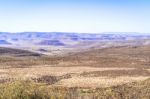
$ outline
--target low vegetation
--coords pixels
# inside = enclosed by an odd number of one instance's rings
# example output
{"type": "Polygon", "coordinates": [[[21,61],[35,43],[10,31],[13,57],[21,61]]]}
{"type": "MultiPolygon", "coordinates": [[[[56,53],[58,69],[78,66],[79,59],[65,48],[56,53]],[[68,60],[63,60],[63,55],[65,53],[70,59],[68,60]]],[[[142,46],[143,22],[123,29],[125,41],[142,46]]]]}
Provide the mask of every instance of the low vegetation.
{"type": "Polygon", "coordinates": [[[14,49],[7,49],[7,50],[0,48],[1,49],[0,53],[4,53],[0,57],[0,99],[149,99],[150,95],[150,79],[148,79],[150,76],[149,68],[150,70],[150,50],[149,52],[150,46],[146,47],[139,47],[135,48],[125,47],[98,49],[85,52],[77,53],[71,55],[61,56],[48,56],[34,53],[26,51],[20,51],[16,50],[12,51],[14,49]]]}
{"type": "Polygon", "coordinates": [[[105,88],[98,88],[94,89],[86,88],[70,88],[58,87],[54,87],[43,84],[38,83],[38,84],[31,81],[18,81],[0,85],[0,99],[149,99],[150,95],[150,79],[147,80],[139,82],[135,82],[128,84],[121,85],[105,88]]]}

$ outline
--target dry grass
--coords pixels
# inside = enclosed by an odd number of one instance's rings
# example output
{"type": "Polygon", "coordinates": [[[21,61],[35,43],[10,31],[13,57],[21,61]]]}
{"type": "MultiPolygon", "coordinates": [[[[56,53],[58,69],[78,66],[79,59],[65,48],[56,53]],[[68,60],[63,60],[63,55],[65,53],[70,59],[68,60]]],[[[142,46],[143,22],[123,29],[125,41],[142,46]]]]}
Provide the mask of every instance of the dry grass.
{"type": "Polygon", "coordinates": [[[111,77],[126,76],[136,76],[134,77],[143,76],[150,76],[150,71],[149,71],[146,69],[135,69],[121,70],[116,70],[118,69],[114,70],[116,69],[112,70],[100,71],[96,71],[88,72],[88,71],[81,74],[81,76],[88,77],[99,77],[104,76],[111,77]]]}
{"type": "Polygon", "coordinates": [[[49,99],[50,96],[53,99],[58,99],[62,96],[62,99],[100,99],[139,99],[143,98],[144,99],[148,99],[150,86],[148,78],[150,78],[150,48],[149,46],[142,47],[123,47],[100,49],[84,52],[63,56],[37,56],[29,52],[24,52],[28,54],[23,56],[17,53],[17,57],[13,51],[13,54],[0,56],[0,83],[3,83],[1,87],[2,91],[0,89],[0,98],[5,99],[17,99],[49,99]],[[48,86],[42,84],[42,89],[40,83],[44,83],[50,85],[48,86]],[[19,79],[24,80],[20,82],[15,83],[19,79]],[[139,83],[127,84],[133,82],[137,82],[140,81],[139,83]],[[30,80],[35,82],[26,82],[26,80],[30,80]],[[9,83],[7,87],[6,83],[9,83]],[[139,90],[144,90],[142,92],[139,90]]]}
{"type": "Polygon", "coordinates": [[[55,85],[58,86],[72,87],[76,87],[91,88],[97,88],[108,87],[118,85],[124,84],[132,82],[137,81],[145,80],[149,78],[148,76],[146,77],[138,76],[140,77],[134,77],[124,76],[112,78],[110,77],[105,76],[107,77],[75,77],[68,79],[61,80],[61,81],[56,83],[55,85]]]}
{"type": "Polygon", "coordinates": [[[85,72],[101,71],[116,70],[134,70],[134,68],[102,68],[86,67],[60,67],[44,66],[33,66],[35,67],[23,68],[12,68],[4,69],[0,69],[0,73],[6,73],[10,75],[21,75],[22,77],[26,75],[54,75],[58,76],[70,73],[74,73],[79,74],[85,72]]]}
{"type": "Polygon", "coordinates": [[[33,66],[35,67],[25,68],[16,68],[0,69],[0,78],[1,82],[7,82],[12,80],[13,81],[19,79],[29,80],[29,79],[34,81],[36,82],[49,84],[55,86],[75,87],[105,87],[112,86],[125,83],[132,82],[140,80],[144,80],[150,77],[150,72],[147,70],[137,69],[139,70],[132,68],[107,68],[89,67],[52,67],[44,66],[46,67],[38,66],[33,66]]]}
{"type": "Polygon", "coordinates": [[[55,87],[49,87],[43,84],[37,84],[33,82],[27,81],[18,81],[6,84],[0,85],[0,99],[149,99],[150,95],[149,93],[150,91],[150,79],[147,80],[138,82],[137,82],[121,85],[105,88],[98,88],[94,89],[88,88],[73,88],[55,87]],[[27,90],[24,90],[25,89],[27,90]]]}
{"type": "MultiPolygon", "coordinates": [[[[37,82],[41,82],[49,84],[55,84],[57,82],[61,84],[61,82],[63,87],[63,80],[70,81],[71,79],[75,79],[76,80],[75,82],[79,81],[78,80],[78,78],[83,77],[81,78],[86,80],[82,80],[82,83],[87,82],[87,77],[91,77],[91,80],[96,81],[94,80],[96,76],[96,75],[91,76],[90,74],[93,73],[99,74],[97,73],[98,72],[103,74],[103,72],[110,72],[107,74],[113,74],[112,70],[113,71],[124,71],[136,70],[133,68],[103,68],[85,67],[47,67],[37,66],[39,67],[22,68],[16,68],[0,69],[0,80],[4,82],[7,79],[11,80],[24,79],[29,79],[33,80],[37,82]]],[[[103,81],[103,77],[107,77],[109,76],[98,74],[102,77],[102,79],[103,81]]],[[[120,76],[128,76],[126,75],[121,75],[120,73],[120,76]]],[[[102,82],[99,80],[97,80],[97,82],[102,82]]],[[[116,73],[115,75],[118,75],[117,72],[116,73]]],[[[132,81],[131,79],[130,82],[132,81]]],[[[92,87],[92,82],[91,85],[92,87]]],[[[147,76],[146,74],[145,76],[147,76]]],[[[118,76],[114,76],[116,77],[118,76]]],[[[70,84],[72,84],[71,82],[70,84]]],[[[98,84],[97,86],[99,86],[98,84]]]]}

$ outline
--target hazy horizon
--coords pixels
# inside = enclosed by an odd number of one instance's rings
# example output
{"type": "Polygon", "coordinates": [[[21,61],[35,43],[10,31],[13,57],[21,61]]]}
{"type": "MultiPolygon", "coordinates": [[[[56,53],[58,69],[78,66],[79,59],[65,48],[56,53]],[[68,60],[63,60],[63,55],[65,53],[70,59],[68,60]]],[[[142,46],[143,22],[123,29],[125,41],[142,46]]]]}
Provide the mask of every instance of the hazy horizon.
{"type": "Polygon", "coordinates": [[[3,32],[24,32],[28,31],[35,32],[67,32],[88,33],[94,33],[115,32],[131,32],[150,33],[150,28],[149,30],[150,22],[150,18],[149,20],[150,14],[149,12],[150,8],[150,1],[146,0],[91,0],[6,0],[4,1],[0,1],[0,14],[1,12],[0,21],[0,31],[3,32]]]}
{"type": "Polygon", "coordinates": [[[1,31],[0,32],[1,33],[8,33],[12,34],[25,33],[65,33],[70,34],[68,33],[82,34],[128,34],[139,35],[143,34],[141,35],[150,35],[150,33],[138,32],[110,32],[112,31],[108,32],[92,32],[94,33],[90,32],[68,32],[54,31],[25,31],[15,32],[1,31]]]}

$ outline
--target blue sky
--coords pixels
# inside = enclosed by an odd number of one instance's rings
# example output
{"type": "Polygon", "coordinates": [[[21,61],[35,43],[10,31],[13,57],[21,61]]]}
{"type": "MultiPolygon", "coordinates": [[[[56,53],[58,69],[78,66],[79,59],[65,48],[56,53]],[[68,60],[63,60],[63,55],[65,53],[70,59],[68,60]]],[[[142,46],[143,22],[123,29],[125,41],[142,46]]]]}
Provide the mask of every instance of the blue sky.
{"type": "Polygon", "coordinates": [[[37,31],[40,32],[74,32],[90,33],[111,32],[135,32],[150,33],[150,0],[0,0],[0,31],[11,32],[37,31]]]}

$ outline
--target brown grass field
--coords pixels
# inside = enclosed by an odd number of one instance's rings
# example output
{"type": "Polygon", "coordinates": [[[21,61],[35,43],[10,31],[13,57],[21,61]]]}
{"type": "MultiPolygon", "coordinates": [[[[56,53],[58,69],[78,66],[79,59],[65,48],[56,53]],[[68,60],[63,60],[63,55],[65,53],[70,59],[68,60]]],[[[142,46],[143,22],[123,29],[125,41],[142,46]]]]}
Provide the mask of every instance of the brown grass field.
{"type": "MultiPolygon", "coordinates": [[[[25,89],[33,92],[39,90],[40,94],[39,97],[42,96],[40,99],[100,99],[149,99],[150,97],[150,46],[139,46],[135,47],[129,46],[125,46],[121,47],[115,47],[100,49],[92,49],[87,51],[63,55],[64,56],[51,56],[40,54],[33,52],[23,50],[19,50],[7,48],[0,48],[0,81],[2,89],[8,88],[13,94],[13,90],[18,90],[11,88],[15,83],[13,82],[19,82],[15,85],[18,89],[18,84],[24,84],[19,86],[25,87],[24,83],[25,84],[30,87],[30,86],[35,88],[35,90],[31,90],[28,88],[25,89]],[[48,91],[51,93],[47,93],[47,89],[48,90],[55,90],[53,91],[48,91]],[[44,90],[40,87],[41,86],[46,89],[44,90]],[[42,91],[46,92],[45,94],[42,94],[42,91]],[[4,84],[8,84],[7,86],[4,84]]],[[[0,99],[38,99],[33,97],[19,98],[14,97],[10,98],[4,96],[6,95],[9,96],[6,89],[4,93],[0,92],[5,95],[1,96],[0,99]]]]}

